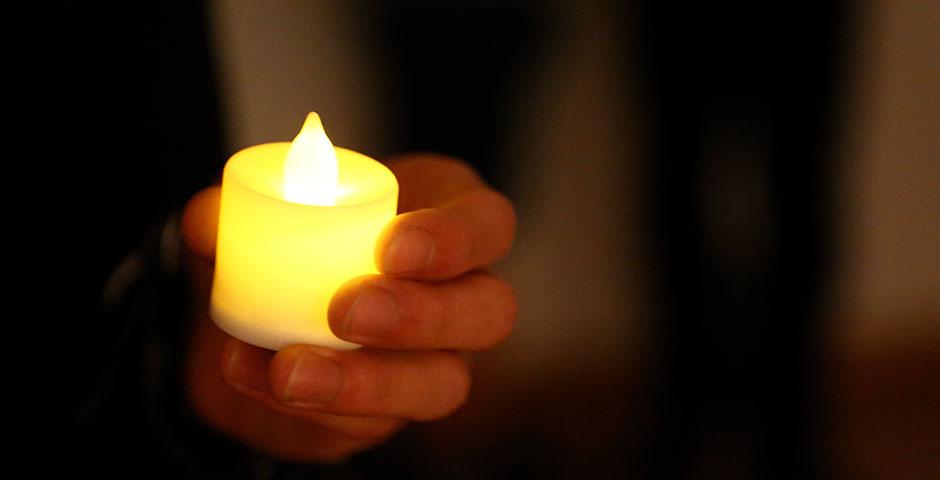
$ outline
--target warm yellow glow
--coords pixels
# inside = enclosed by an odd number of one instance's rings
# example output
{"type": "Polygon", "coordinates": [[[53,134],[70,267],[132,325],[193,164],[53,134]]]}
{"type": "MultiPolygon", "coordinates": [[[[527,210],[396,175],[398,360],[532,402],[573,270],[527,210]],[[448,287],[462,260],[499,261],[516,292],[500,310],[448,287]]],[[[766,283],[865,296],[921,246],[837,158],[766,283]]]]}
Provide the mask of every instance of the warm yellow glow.
{"type": "Polygon", "coordinates": [[[398,187],[395,177],[384,165],[364,155],[340,147],[331,148],[339,165],[337,197],[331,199],[332,207],[288,199],[284,181],[285,164],[298,145],[296,141],[258,145],[238,152],[227,162],[223,174],[215,271],[211,296],[211,316],[218,326],[231,335],[249,343],[274,350],[298,343],[319,345],[334,348],[352,348],[356,345],[335,338],[327,324],[328,303],[340,285],[357,276],[377,273],[374,257],[375,244],[382,230],[396,215],[398,187]]]}
{"type": "Polygon", "coordinates": [[[326,134],[319,115],[310,111],[300,131],[291,144],[284,166],[283,194],[285,199],[292,202],[313,205],[334,205],[337,197],[338,163],[333,146],[326,134]]]}

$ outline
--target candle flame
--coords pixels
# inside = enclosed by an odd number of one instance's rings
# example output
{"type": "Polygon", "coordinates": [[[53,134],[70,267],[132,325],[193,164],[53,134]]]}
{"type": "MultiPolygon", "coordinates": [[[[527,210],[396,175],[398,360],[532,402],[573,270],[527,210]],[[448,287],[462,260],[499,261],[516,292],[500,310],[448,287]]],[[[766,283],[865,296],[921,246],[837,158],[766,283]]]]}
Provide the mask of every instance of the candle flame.
{"type": "Polygon", "coordinates": [[[334,205],[337,196],[338,172],[338,161],[332,144],[325,132],[319,114],[310,111],[300,131],[293,141],[287,155],[284,167],[284,196],[287,201],[313,205],[334,205]]]}

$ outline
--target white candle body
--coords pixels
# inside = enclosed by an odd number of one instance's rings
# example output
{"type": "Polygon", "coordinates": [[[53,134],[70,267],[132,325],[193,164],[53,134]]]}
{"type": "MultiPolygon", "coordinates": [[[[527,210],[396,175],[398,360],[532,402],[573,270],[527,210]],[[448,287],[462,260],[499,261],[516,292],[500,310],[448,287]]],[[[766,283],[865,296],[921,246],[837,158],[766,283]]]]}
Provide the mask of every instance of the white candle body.
{"type": "Polygon", "coordinates": [[[375,244],[382,230],[396,214],[398,186],[394,176],[385,166],[361,154],[336,147],[339,164],[339,194],[334,206],[304,205],[283,200],[283,164],[290,143],[272,143],[249,148],[234,155],[226,165],[223,176],[216,261],[210,308],[211,317],[222,330],[248,343],[274,350],[298,343],[346,349],[358,346],[334,337],[326,320],[330,300],[340,285],[357,276],[377,273],[374,257],[375,244]]]}

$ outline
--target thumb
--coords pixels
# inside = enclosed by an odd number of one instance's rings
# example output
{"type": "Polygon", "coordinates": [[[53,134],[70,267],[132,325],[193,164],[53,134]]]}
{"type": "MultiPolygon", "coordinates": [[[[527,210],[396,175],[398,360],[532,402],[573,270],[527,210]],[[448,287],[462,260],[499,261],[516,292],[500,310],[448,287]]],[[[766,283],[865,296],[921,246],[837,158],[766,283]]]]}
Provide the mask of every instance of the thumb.
{"type": "Polygon", "coordinates": [[[181,223],[182,234],[185,245],[198,256],[209,261],[213,260],[215,255],[218,224],[219,206],[221,189],[218,185],[202,189],[192,197],[184,208],[181,223]]]}

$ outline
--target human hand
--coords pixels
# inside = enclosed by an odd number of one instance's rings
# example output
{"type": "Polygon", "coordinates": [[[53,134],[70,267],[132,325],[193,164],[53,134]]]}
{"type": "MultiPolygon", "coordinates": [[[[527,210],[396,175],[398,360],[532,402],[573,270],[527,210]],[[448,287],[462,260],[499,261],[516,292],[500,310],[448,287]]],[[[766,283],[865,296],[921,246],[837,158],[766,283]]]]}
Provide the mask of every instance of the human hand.
{"type": "Polygon", "coordinates": [[[182,225],[190,256],[190,272],[198,307],[189,349],[186,375],[192,407],[208,424],[253,448],[286,461],[336,462],[388,439],[410,421],[428,421],[446,417],[466,401],[471,382],[468,352],[488,349],[508,337],[515,319],[516,305],[512,288],[485,269],[508,252],[515,230],[515,215],[510,201],[487,186],[473,170],[457,160],[430,154],[413,154],[387,162],[400,185],[399,214],[384,231],[376,247],[376,261],[381,274],[352,279],[335,294],[329,309],[329,325],[337,337],[364,345],[360,350],[342,351],[306,345],[292,345],[276,353],[249,345],[222,332],[208,319],[207,308],[218,213],[219,187],[208,188],[194,196],[185,209],[182,225]]]}

